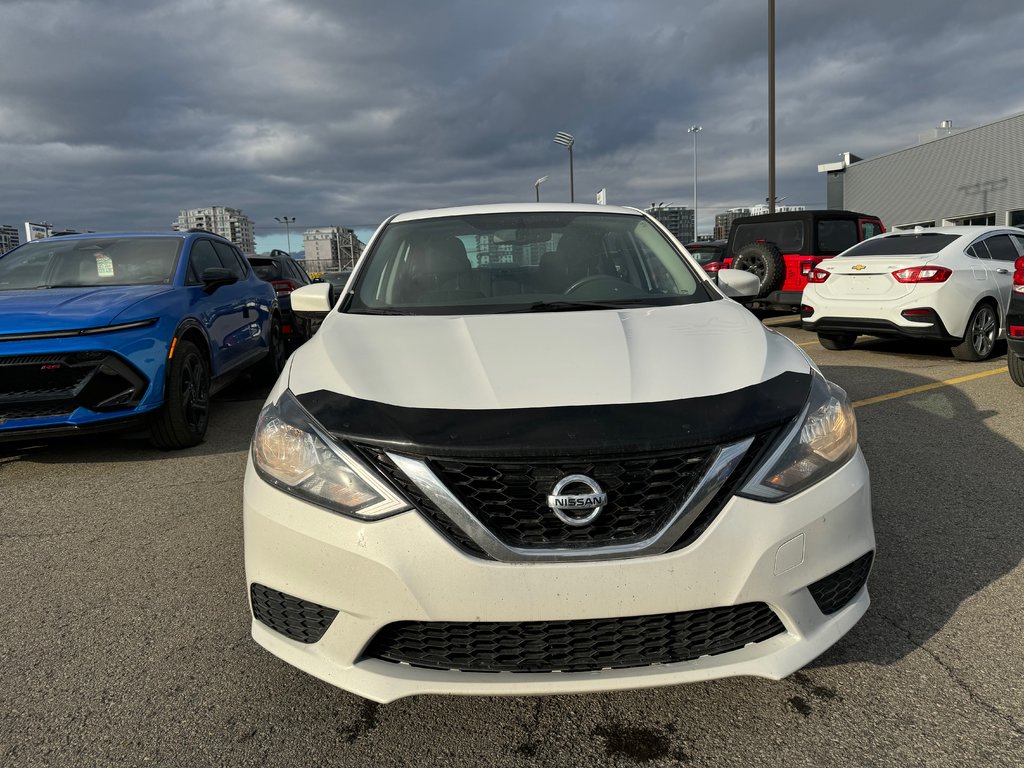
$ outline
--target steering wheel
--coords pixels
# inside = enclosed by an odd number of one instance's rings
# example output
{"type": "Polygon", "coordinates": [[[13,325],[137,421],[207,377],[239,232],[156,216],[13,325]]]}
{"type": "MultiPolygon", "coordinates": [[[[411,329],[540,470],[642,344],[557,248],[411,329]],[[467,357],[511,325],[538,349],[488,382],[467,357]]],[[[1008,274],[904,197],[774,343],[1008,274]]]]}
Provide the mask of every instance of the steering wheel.
{"type": "Polygon", "coordinates": [[[563,295],[570,295],[583,286],[600,281],[610,281],[621,285],[624,281],[617,277],[603,274],[586,276],[576,281],[563,291],[563,295]]]}

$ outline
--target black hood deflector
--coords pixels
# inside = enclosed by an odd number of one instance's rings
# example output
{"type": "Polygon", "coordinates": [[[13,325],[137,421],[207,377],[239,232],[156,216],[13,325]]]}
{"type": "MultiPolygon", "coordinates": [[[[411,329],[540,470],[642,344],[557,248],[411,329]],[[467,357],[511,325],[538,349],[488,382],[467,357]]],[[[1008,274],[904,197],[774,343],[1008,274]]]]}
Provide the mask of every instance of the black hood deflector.
{"type": "Polygon", "coordinates": [[[811,373],[785,372],[770,380],[722,394],[662,402],[499,409],[451,409],[411,408],[380,403],[322,390],[295,396],[316,421],[337,438],[377,446],[409,454],[436,456],[577,456],[590,453],[604,454],[645,452],[725,443],[783,425],[796,417],[806,404],[811,384],[811,373]]]}

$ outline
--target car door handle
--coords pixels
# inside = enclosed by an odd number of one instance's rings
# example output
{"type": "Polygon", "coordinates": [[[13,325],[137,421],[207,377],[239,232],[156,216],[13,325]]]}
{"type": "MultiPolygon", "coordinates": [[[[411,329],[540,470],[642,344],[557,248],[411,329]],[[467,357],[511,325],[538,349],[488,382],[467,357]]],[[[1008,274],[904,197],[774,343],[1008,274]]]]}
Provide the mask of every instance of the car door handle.
{"type": "Polygon", "coordinates": [[[1009,274],[1009,270],[1004,268],[1000,268],[996,270],[997,275],[998,274],[1009,274]]]}

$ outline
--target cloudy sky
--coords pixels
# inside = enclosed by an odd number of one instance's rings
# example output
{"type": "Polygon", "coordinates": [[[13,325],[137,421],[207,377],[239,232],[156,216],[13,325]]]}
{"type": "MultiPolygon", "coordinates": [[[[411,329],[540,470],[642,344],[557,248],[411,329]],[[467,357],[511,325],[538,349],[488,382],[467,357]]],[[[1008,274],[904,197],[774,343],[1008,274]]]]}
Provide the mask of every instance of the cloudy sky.
{"type": "MultiPolygon", "coordinates": [[[[166,230],[181,208],[217,204],[240,208],[256,221],[260,250],[285,243],[274,216],[296,216],[295,228],[341,223],[368,234],[387,215],[404,210],[468,203],[533,200],[535,179],[548,174],[541,199],[568,200],[568,152],[551,140],[557,130],[574,134],[576,201],[593,201],[596,190],[606,187],[609,203],[644,207],[653,202],[693,203],[693,138],[685,129],[697,123],[700,230],[709,233],[715,212],[764,201],[767,194],[767,0],[403,0],[0,0],[0,225],[45,220],[58,228],[166,230]]],[[[917,136],[946,118],[966,128],[1024,111],[1021,53],[1024,6],[1019,0],[858,0],[777,0],[777,194],[788,203],[824,206],[825,180],[815,167],[848,150],[867,158],[917,143],[917,136]]]]}

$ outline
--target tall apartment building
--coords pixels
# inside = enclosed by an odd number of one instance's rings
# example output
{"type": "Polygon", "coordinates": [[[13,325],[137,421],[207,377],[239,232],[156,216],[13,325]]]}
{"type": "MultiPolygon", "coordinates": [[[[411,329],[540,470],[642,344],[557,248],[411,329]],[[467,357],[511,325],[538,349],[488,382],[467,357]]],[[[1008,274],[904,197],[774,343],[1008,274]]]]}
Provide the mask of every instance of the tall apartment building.
{"type": "MultiPolygon", "coordinates": [[[[802,205],[775,205],[775,213],[798,211],[802,211],[806,210],[806,206],[802,205]]],[[[769,213],[769,208],[766,202],[751,207],[749,215],[757,216],[758,215],[765,215],[769,213]]]]}
{"type": "Polygon", "coordinates": [[[224,237],[237,245],[246,254],[256,253],[254,222],[239,209],[221,206],[206,207],[181,210],[177,220],[171,227],[176,231],[184,231],[194,228],[208,230],[224,237]]]}
{"type": "Polygon", "coordinates": [[[9,225],[0,225],[0,254],[4,253],[19,245],[20,239],[18,230],[15,226],[9,225]]]}
{"type": "Polygon", "coordinates": [[[352,269],[363,251],[363,245],[352,229],[339,226],[307,228],[303,233],[304,257],[308,267],[315,265],[316,269],[326,271],[352,269]]]}
{"type": "Polygon", "coordinates": [[[695,222],[693,209],[685,206],[670,206],[658,205],[644,210],[661,223],[681,242],[685,244],[693,242],[695,238],[695,222]]]}
{"type": "Polygon", "coordinates": [[[729,235],[733,221],[737,218],[750,215],[750,208],[736,207],[715,215],[713,234],[714,240],[727,240],[729,235]]]}

